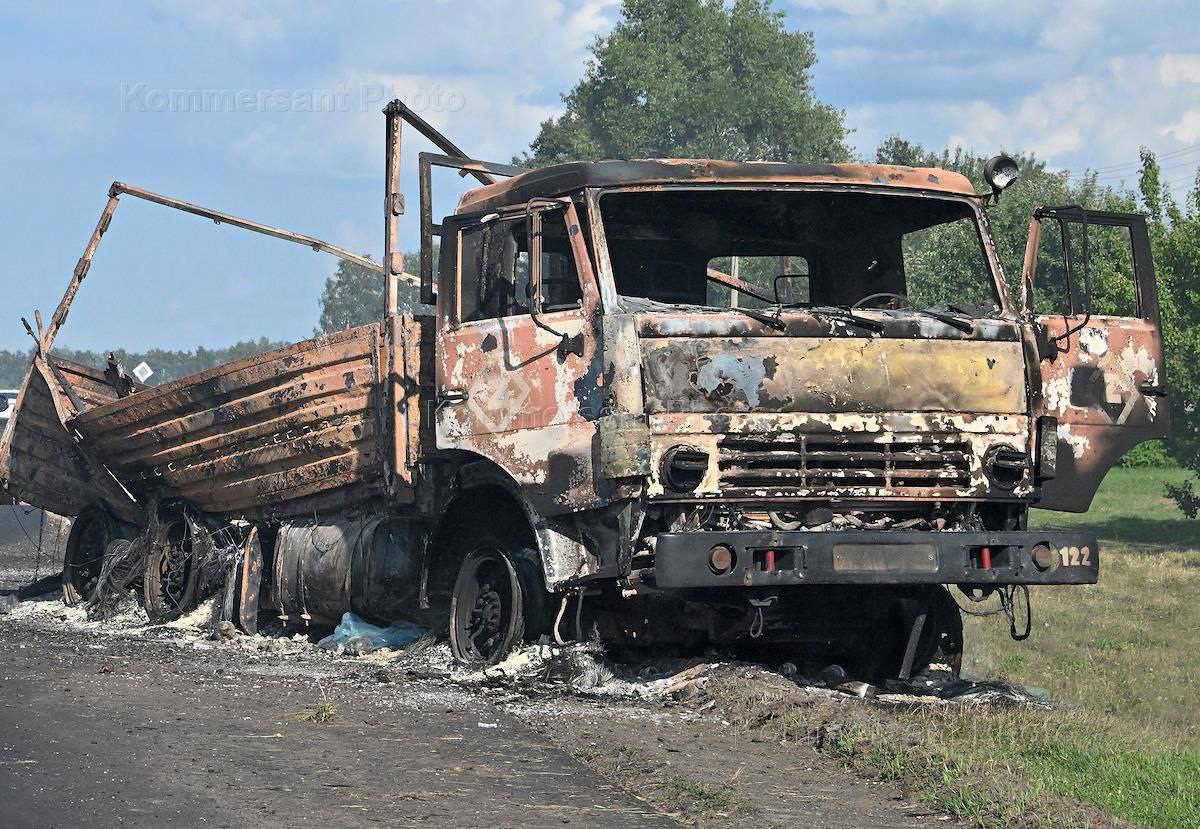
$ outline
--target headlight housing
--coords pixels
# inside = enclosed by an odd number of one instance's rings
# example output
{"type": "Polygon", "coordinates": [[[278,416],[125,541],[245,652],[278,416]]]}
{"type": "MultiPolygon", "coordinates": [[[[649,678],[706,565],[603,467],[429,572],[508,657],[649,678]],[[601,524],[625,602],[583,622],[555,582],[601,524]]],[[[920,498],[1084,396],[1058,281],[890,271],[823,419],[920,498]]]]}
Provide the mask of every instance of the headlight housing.
{"type": "Polygon", "coordinates": [[[1009,445],[1001,444],[990,448],[985,455],[983,461],[983,467],[990,481],[998,488],[1008,490],[1013,489],[1024,480],[1030,465],[1029,457],[1023,452],[1009,445]]]}
{"type": "Polygon", "coordinates": [[[678,493],[692,492],[699,487],[707,473],[709,462],[709,454],[705,450],[685,445],[678,445],[670,448],[663,455],[660,468],[662,479],[666,487],[678,493]]]}

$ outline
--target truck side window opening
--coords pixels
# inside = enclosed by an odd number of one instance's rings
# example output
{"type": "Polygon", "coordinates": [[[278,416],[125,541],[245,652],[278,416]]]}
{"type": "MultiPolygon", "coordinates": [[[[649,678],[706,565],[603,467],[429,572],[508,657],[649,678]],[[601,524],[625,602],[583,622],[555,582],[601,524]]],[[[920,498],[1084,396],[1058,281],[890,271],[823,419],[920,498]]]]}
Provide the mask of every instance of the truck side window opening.
{"type": "Polygon", "coordinates": [[[581,307],[582,296],[578,272],[565,221],[565,215],[562,210],[552,210],[542,213],[542,259],[541,272],[542,294],[542,310],[547,312],[581,307]]]}
{"type": "MultiPolygon", "coordinates": [[[[524,217],[518,219],[498,220],[462,230],[460,241],[459,322],[529,314],[529,250],[524,217]]],[[[581,291],[576,265],[561,211],[546,211],[542,217],[543,248],[542,257],[542,304],[544,312],[580,307],[581,291]]]]}
{"type": "Polygon", "coordinates": [[[1035,273],[1033,283],[1032,308],[1036,313],[1069,316],[1082,309],[1082,298],[1072,286],[1068,275],[1064,253],[1062,228],[1056,219],[1040,219],[1040,232],[1035,273]]]}
{"type": "Polygon", "coordinates": [[[1082,223],[1070,222],[1068,226],[1068,242],[1070,246],[1072,267],[1072,286],[1076,289],[1077,308],[1090,310],[1093,315],[1127,317],[1140,317],[1141,313],[1134,268],[1132,243],[1129,227],[1091,224],[1087,228],[1087,260],[1088,270],[1087,291],[1091,296],[1085,295],[1083,286],[1084,240],[1084,227],[1082,223]]]}
{"type": "Polygon", "coordinates": [[[1033,287],[1033,309],[1036,313],[1069,316],[1089,313],[1100,316],[1141,317],[1141,311],[1134,265],[1132,242],[1128,227],[1093,224],[1087,226],[1086,257],[1084,239],[1085,228],[1082,222],[1065,222],[1045,217],[1042,221],[1033,287]],[[1086,258],[1088,279],[1084,281],[1084,262],[1086,258]]]}
{"type": "MultiPolygon", "coordinates": [[[[774,297],[773,278],[781,273],[809,277],[780,281],[780,300],[811,306],[849,306],[869,295],[884,292],[904,295],[914,306],[965,305],[970,312],[991,313],[1000,306],[995,281],[972,206],[956,199],[912,195],[800,190],[763,191],[705,188],[682,188],[652,192],[612,192],[601,196],[601,212],[618,294],[638,304],[694,305],[700,307],[729,307],[729,290],[712,284],[706,269],[727,270],[730,256],[753,262],[739,277],[759,287],[765,297],[774,297]],[[778,263],[785,257],[794,265],[781,271],[778,263]]],[[[739,306],[762,307],[762,302],[741,302],[739,306]]]]}

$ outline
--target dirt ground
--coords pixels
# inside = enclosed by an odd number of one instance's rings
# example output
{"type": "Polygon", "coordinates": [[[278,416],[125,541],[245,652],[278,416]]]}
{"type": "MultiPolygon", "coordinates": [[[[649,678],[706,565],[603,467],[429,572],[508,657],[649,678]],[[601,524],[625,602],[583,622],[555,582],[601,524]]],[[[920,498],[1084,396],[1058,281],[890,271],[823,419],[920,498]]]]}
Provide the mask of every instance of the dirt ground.
{"type": "MultiPolygon", "coordinates": [[[[833,827],[953,825],[952,821],[907,800],[896,786],[858,778],[808,744],[766,742],[731,726],[703,695],[691,693],[713,671],[744,674],[747,682],[792,682],[761,667],[704,663],[645,666],[616,665],[584,649],[530,648],[488,673],[468,673],[451,666],[445,645],[421,643],[405,652],[383,651],[357,657],[319,649],[310,638],[282,634],[210,640],[203,612],[168,626],[150,626],[132,601],[117,618],[99,623],[49,597],[8,605],[0,615],[0,823],[17,826],[152,825],[168,820],[216,826],[398,823],[437,826],[519,826],[816,825],[833,827]]],[[[36,555],[20,526],[0,518],[0,587],[12,587],[34,575],[36,555]]],[[[34,514],[19,516],[26,528],[39,526],[34,514]]]]}

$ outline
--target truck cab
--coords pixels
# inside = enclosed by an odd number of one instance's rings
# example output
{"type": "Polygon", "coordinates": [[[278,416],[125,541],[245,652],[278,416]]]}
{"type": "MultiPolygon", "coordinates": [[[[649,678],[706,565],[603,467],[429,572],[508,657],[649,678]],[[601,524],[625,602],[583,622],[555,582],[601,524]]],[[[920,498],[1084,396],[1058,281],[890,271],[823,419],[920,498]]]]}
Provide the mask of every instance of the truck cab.
{"type": "Polygon", "coordinates": [[[997,592],[1011,616],[1030,586],[1095,583],[1100,553],[1094,534],[1029,529],[1030,507],[1084,511],[1108,467],[1137,442],[1165,436],[1168,424],[1153,270],[1143,217],[1063,208],[1042,209],[1033,217],[1020,299],[1013,300],[988,226],[986,203],[964,176],[950,171],[861,164],[817,165],[699,160],[577,162],[524,173],[468,191],[442,225],[438,278],[426,274],[425,299],[436,304],[436,451],[504,486],[532,529],[518,546],[538,551],[545,588],[556,597],[605,609],[609,633],[628,642],[721,642],[823,646],[843,661],[866,654],[876,673],[910,675],[940,651],[953,664],[961,652],[961,625],[949,585],[978,601],[997,592]],[[1115,315],[1091,306],[1087,242],[1116,250],[1130,301],[1115,315]]]}

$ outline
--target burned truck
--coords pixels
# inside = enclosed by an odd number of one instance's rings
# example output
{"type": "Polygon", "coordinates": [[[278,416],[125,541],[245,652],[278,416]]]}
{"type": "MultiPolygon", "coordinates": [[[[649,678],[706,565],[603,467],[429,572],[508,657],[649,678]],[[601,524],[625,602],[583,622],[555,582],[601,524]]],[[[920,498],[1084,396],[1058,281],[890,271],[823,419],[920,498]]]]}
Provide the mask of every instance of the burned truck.
{"type": "Polygon", "coordinates": [[[312,238],[117,184],[54,317],[29,328],[38,349],[0,447],[0,479],[13,497],[74,518],[63,569],[64,599],[90,602],[109,584],[135,585],[155,619],[180,614],[199,601],[214,550],[222,572],[220,613],[251,632],[262,615],[295,627],[331,625],[347,610],[377,622],[416,617],[448,636],[456,659],[494,663],[524,640],[600,637],[617,647],[746,647],[813,664],[846,665],[863,677],[914,676],[936,659],[956,667],[963,648],[959,601],[997,599],[1019,637],[1029,632],[1029,586],[1096,583],[1100,553],[1094,534],[1031,529],[1030,507],[1084,512],[1105,472],[1134,444],[1167,435],[1168,413],[1154,274],[1143,217],[1064,206],[1040,208],[1032,218],[1019,298],[1010,297],[986,209],[1020,173],[1006,156],[989,161],[982,195],[958,172],[882,165],[670,160],[592,161],[528,169],[473,160],[399,101],[386,107],[385,250],[379,264],[312,238]],[[127,194],[312,247],[377,270],[385,296],[380,321],[297,343],[150,388],[112,362],[105,370],[58,358],[51,347],[121,197],[127,194]],[[399,252],[401,132],[407,122],[441,151],[419,154],[421,261],[411,276],[399,252]],[[1125,307],[1096,307],[1088,259],[1100,247],[1116,255],[1125,307]],[[441,168],[478,179],[452,214],[434,222],[432,172],[441,168]],[[400,309],[400,284],[419,288],[419,303],[400,309]]]}

